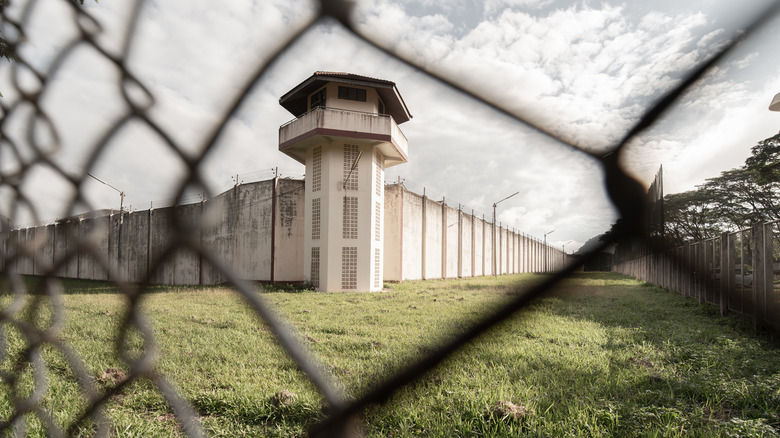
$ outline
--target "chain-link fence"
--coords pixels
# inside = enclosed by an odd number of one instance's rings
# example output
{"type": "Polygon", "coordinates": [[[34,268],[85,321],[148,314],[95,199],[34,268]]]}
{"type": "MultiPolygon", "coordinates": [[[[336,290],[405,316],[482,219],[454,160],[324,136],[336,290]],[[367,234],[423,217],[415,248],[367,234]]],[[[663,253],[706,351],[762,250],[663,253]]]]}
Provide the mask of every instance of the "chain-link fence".
{"type": "MultiPolygon", "coordinates": [[[[201,136],[199,154],[193,154],[191,145],[183,145],[171,131],[160,125],[149,115],[155,99],[147,87],[127,66],[129,53],[139,25],[143,0],[133,3],[121,48],[109,51],[100,43],[101,25],[74,1],[61,0],[72,12],[61,20],[72,20],[80,35],[57,50],[48,66],[42,70],[23,56],[17,56],[12,67],[13,92],[21,96],[8,104],[0,99],[3,157],[10,157],[17,165],[4,168],[0,182],[3,190],[14,198],[7,215],[12,217],[22,210],[28,211],[37,219],[34,203],[20,187],[28,173],[36,166],[45,166],[74,189],[71,206],[88,205],[79,189],[88,177],[87,172],[75,174],[62,168],[50,157],[61,141],[43,103],[55,74],[85,46],[119,70],[117,81],[125,108],[109,130],[93,139],[86,149],[90,151],[83,169],[92,169],[107,146],[130,124],[142,124],[162,139],[185,170],[175,189],[178,198],[186,198],[194,186],[207,193],[201,166],[253,89],[285,51],[319,20],[330,17],[370,45],[422,71],[503,114],[560,142],[548,127],[522,119],[507,108],[382,47],[377,36],[358,32],[351,18],[352,0],[320,0],[318,14],[303,28],[275,44],[276,52],[249,73],[214,127],[201,136]],[[11,124],[20,122],[26,129],[24,137],[9,135],[11,124]]],[[[7,332],[12,329],[22,335],[25,347],[15,372],[5,372],[0,378],[12,394],[13,414],[1,420],[2,431],[23,436],[26,416],[37,416],[53,437],[75,433],[85,424],[93,424],[97,435],[108,436],[110,425],[103,408],[109,401],[139,379],[150,379],[169,402],[187,435],[200,437],[204,434],[190,405],[155,368],[156,348],[152,331],[139,306],[146,288],[133,284],[119,283],[115,285],[126,298],[126,315],[118,328],[118,345],[125,345],[130,337],[138,337],[144,346],[140,355],[119,351],[130,366],[128,377],[106,391],[100,391],[84,366],[83,361],[59,335],[65,314],[60,287],[55,277],[62,264],[88,253],[99,263],[104,259],[91,242],[85,240],[40,272],[46,279],[37,291],[27,291],[19,276],[5,269],[2,278],[12,286],[13,293],[0,312],[0,358],[8,356],[7,332]],[[41,404],[47,393],[46,364],[41,352],[52,348],[64,355],[88,404],[78,419],[63,427],[41,404]],[[19,311],[29,295],[35,300],[46,297],[53,302],[51,324],[43,328],[29,323],[19,311]],[[24,367],[31,369],[34,379],[31,391],[22,390],[18,377],[24,367]]],[[[303,342],[255,291],[255,287],[237,277],[218,255],[206,251],[195,237],[193,224],[179,223],[173,214],[170,219],[175,233],[151,263],[152,267],[183,249],[197,254],[216,269],[243,297],[254,312],[268,324],[281,345],[330,405],[327,418],[311,431],[316,436],[348,435],[352,419],[369,405],[383,402],[482,334],[511,317],[539,295],[575,270],[574,266],[567,267],[472,326],[457,338],[444,341],[431,351],[355,399],[346,399],[303,342]]],[[[652,124],[697,80],[719,62],[733,47],[776,13],[780,7],[772,4],[758,20],[706,62],[694,69],[675,89],[656,102],[607,154],[594,156],[603,165],[608,193],[626,224],[620,232],[641,237],[645,189],[622,169],[619,158],[627,143],[652,124]]],[[[30,0],[20,15],[9,16],[3,12],[2,32],[8,53],[23,53],[25,30],[45,2],[30,0]]],[[[3,253],[3,267],[21,258],[36,258],[35,246],[20,246],[3,253]]],[[[120,278],[112,265],[103,261],[101,268],[107,271],[109,278],[120,278]]],[[[156,270],[150,268],[140,285],[149,283],[156,270]]],[[[692,264],[696,262],[680,256],[673,263],[692,264]]],[[[0,220],[4,232],[11,224],[0,220]]],[[[593,257],[601,248],[584,257],[593,257]]]]}
{"type": "Polygon", "coordinates": [[[691,243],[677,248],[640,257],[616,264],[614,270],[658,285],[699,301],[719,306],[722,315],[731,312],[752,317],[755,327],[764,326],[780,327],[780,239],[777,222],[768,222],[751,228],[724,234],[717,238],[691,243]]]}

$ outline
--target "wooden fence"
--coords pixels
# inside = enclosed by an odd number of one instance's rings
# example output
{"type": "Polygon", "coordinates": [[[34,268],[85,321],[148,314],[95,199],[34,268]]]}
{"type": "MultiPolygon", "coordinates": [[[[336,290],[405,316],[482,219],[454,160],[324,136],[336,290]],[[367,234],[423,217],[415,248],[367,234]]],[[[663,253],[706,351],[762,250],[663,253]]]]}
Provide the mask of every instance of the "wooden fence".
{"type": "Polygon", "coordinates": [[[757,225],[751,228],[731,233],[724,233],[720,237],[693,243],[660,253],[653,253],[628,261],[624,261],[614,264],[613,270],[654,284],[696,299],[701,303],[709,303],[719,306],[722,315],[734,312],[752,317],[756,327],[765,326],[780,330],[780,225],[776,221],[757,225]]]}

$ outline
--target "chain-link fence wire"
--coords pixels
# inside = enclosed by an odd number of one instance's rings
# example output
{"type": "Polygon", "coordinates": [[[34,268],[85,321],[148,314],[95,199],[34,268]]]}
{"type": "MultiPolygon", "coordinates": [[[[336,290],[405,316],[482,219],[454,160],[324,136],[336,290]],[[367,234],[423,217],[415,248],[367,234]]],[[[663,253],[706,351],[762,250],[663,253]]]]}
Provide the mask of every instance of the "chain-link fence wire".
{"type": "MultiPolygon", "coordinates": [[[[79,47],[88,46],[120,71],[119,87],[126,109],[122,116],[89,146],[91,151],[83,169],[92,169],[100,159],[107,145],[128,123],[142,123],[160,137],[174,155],[186,166],[186,174],[179,182],[175,192],[180,200],[194,189],[212,197],[201,174],[201,163],[212,153],[230,121],[281,55],[322,19],[334,18],[354,35],[383,52],[423,72],[455,90],[470,97],[564,145],[595,157],[602,165],[608,193],[624,221],[616,236],[644,238],[642,231],[645,189],[621,168],[619,158],[628,142],[650,126],[691,86],[745,38],[779,12],[780,4],[771,4],[741,35],[722,47],[717,54],[688,74],[676,88],[658,100],[609,152],[599,156],[559,139],[549,128],[520,115],[411,60],[382,46],[379,36],[361,32],[350,19],[354,0],[319,0],[319,13],[293,34],[276,41],[272,55],[251,70],[212,129],[201,137],[197,154],[186,154],[183,146],[148,114],[156,98],[127,66],[144,1],[134,3],[119,52],[111,53],[100,44],[101,25],[74,1],[62,0],[71,9],[70,17],[81,35],[61,48],[45,70],[39,70],[22,56],[16,56],[11,73],[13,87],[19,98],[8,104],[1,99],[0,148],[19,165],[1,174],[0,187],[13,195],[10,218],[25,210],[39,222],[33,201],[20,188],[31,168],[42,165],[55,172],[75,189],[70,208],[91,207],[79,189],[87,178],[86,172],[74,175],[61,168],[50,158],[61,142],[50,117],[41,104],[48,91],[47,83],[79,47]],[[24,138],[9,135],[11,120],[26,116],[24,138]]],[[[92,423],[97,436],[107,436],[111,426],[103,410],[108,401],[140,379],[149,379],[171,405],[187,436],[204,436],[195,412],[154,365],[159,355],[151,329],[139,306],[145,287],[117,282],[117,288],[127,298],[126,315],[118,328],[116,349],[129,366],[128,377],[110,389],[99,391],[80,357],[59,337],[65,316],[62,287],[54,275],[68,259],[90,253],[111,278],[119,278],[117,271],[89,241],[83,241],[43,270],[45,279],[36,291],[27,291],[20,276],[5,268],[2,276],[13,289],[11,300],[0,312],[0,361],[9,359],[8,330],[13,329],[23,335],[25,348],[12,370],[0,376],[12,395],[13,414],[1,420],[0,430],[15,435],[25,435],[25,416],[36,415],[52,437],[69,435],[92,423]],[[47,393],[47,366],[41,355],[45,347],[62,352],[74,373],[88,405],[76,420],[63,428],[41,404],[47,393]],[[51,299],[49,324],[40,328],[21,315],[25,306],[40,311],[51,299]],[[34,383],[32,391],[22,388],[19,377],[26,367],[33,369],[34,383]],[[144,341],[141,354],[129,354],[130,337],[139,337],[144,341]]],[[[196,252],[222,273],[247,302],[251,309],[269,325],[279,342],[329,404],[329,416],[310,431],[313,436],[350,436],[355,417],[370,404],[386,402],[392,395],[438,365],[467,344],[524,308],[528,303],[571,273],[576,267],[569,266],[479,321],[457,338],[439,343],[433,351],[409,364],[356,399],[347,399],[298,335],[255,290],[255,286],[238,278],[224,262],[202,248],[193,227],[175,223],[172,229],[177,230],[163,254],[155,260],[141,285],[148,284],[160,264],[182,248],[196,252]]],[[[18,19],[2,13],[2,33],[9,53],[18,54],[25,37],[25,29],[41,1],[29,0],[18,19]]],[[[34,248],[18,247],[3,255],[3,267],[22,257],[35,258],[34,248]]],[[[585,261],[595,256],[607,243],[585,255],[585,261]]]]}

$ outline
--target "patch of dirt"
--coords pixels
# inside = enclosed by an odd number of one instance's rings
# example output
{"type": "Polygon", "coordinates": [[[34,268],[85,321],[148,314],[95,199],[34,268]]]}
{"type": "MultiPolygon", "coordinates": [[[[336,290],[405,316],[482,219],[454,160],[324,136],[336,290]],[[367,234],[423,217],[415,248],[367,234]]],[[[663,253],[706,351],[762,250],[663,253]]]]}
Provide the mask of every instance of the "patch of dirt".
{"type": "Polygon", "coordinates": [[[196,318],[195,316],[191,316],[192,321],[193,321],[199,324],[206,325],[210,324],[214,322],[214,320],[209,318],[204,319],[196,318]]]}
{"type": "Polygon", "coordinates": [[[335,374],[338,375],[351,375],[352,371],[348,369],[336,366],[330,366],[331,371],[335,374]]]}
{"type": "Polygon", "coordinates": [[[632,364],[639,365],[643,367],[648,369],[653,367],[653,363],[649,360],[645,358],[640,358],[630,357],[629,360],[632,364]]]}
{"type": "Polygon", "coordinates": [[[127,377],[126,372],[118,368],[113,368],[113,367],[106,370],[97,377],[98,382],[105,384],[115,385],[120,382],[124,381],[127,377]]]}
{"type": "Polygon", "coordinates": [[[160,415],[155,417],[155,420],[162,422],[176,421],[177,419],[175,415],[171,413],[167,413],[169,414],[160,415]]]}
{"type": "Polygon", "coordinates": [[[276,408],[289,406],[291,404],[297,399],[297,395],[295,393],[285,390],[278,392],[271,397],[271,402],[276,408]]]}
{"type": "Polygon", "coordinates": [[[526,406],[520,405],[507,401],[498,401],[492,410],[492,414],[500,417],[504,419],[521,420],[532,414],[532,410],[526,406]]]}

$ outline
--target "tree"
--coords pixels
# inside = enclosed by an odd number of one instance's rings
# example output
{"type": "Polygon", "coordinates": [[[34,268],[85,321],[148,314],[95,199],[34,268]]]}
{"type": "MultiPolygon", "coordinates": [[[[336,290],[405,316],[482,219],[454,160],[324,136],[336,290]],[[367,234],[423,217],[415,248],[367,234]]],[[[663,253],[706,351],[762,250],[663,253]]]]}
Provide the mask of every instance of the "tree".
{"type": "Polygon", "coordinates": [[[664,200],[665,218],[664,236],[666,246],[678,246],[690,241],[699,241],[717,236],[723,228],[722,218],[719,213],[717,205],[712,198],[710,192],[699,189],[665,196],[664,200]]]}
{"type": "Polygon", "coordinates": [[[771,185],[776,190],[780,189],[780,158],[780,132],[774,136],[761,141],[751,149],[752,156],[747,159],[745,164],[745,168],[754,173],[757,183],[771,185]]]}
{"type": "Polygon", "coordinates": [[[743,229],[758,223],[780,219],[780,133],[760,142],[751,149],[752,154],[742,167],[722,172],[719,176],[708,179],[694,190],[665,196],[664,204],[666,244],[675,246],[690,241],[697,241],[714,237],[723,231],[743,229]]]}
{"type": "Polygon", "coordinates": [[[761,222],[780,219],[780,205],[777,198],[777,183],[760,183],[756,173],[745,167],[722,172],[719,177],[707,179],[705,183],[701,188],[718,208],[723,222],[737,229],[745,228],[761,222]]]}

